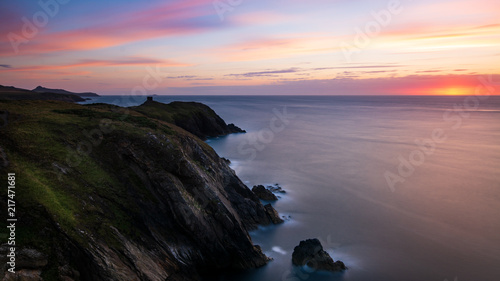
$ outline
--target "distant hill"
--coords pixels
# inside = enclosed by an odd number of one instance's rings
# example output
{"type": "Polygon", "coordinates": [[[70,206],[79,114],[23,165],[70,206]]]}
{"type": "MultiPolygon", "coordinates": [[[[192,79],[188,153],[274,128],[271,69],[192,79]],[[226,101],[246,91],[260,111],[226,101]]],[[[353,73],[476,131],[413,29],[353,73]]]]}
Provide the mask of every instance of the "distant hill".
{"type": "Polygon", "coordinates": [[[76,93],[72,92],[62,89],[53,89],[47,88],[40,86],[39,86],[32,90],[35,92],[40,93],[50,93],[65,94],[69,94],[76,95],[82,97],[98,97],[99,95],[95,93],[90,92],[76,93]]]}
{"type": "Polygon", "coordinates": [[[0,100],[54,100],[72,102],[78,102],[85,101],[85,99],[79,96],[74,94],[62,93],[46,92],[42,93],[10,86],[4,86],[0,85],[0,100]]]}

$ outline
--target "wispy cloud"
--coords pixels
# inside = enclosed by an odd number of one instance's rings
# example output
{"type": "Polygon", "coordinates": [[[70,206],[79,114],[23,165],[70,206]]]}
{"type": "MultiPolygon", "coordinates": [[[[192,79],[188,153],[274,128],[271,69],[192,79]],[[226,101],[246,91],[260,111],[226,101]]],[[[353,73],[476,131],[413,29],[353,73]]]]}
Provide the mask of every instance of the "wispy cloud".
{"type": "Polygon", "coordinates": [[[189,79],[186,80],[190,81],[210,81],[215,79],[213,78],[193,78],[189,79]]]}
{"type": "Polygon", "coordinates": [[[222,46],[218,46],[210,51],[222,61],[231,62],[238,62],[255,61],[294,57],[295,56],[320,54],[331,53],[340,49],[333,44],[331,35],[323,33],[311,32],[309,33],[279,34],[279,36],[271,38],[264,36],[261,38],[244,39],[240,41],[222,46]]]}
{"type": "Polygon", "coordinates": [[[500,28],[500,24],[487,24],[489,25],[484,25],[476,27],[477,29],[494,28],[500,28]]]}
{"type": "MultiPolygon", "coordinates": [[[[24,46],[22,54],[40,54],[54,52],[102,49],[134,42],[163,37],[167,37],[197,33],[221,26],[220,22],[206,19],[207,15],[214,14],[211,5],[203,0],[184,0],[157,4],[152,7],[119,13],[110,13],[106,10],[92,16],[94,20],[88,20],[88,18],[75,18],[74,22],[81,23],[74,28],[61,30],[46,30],[43,35],[36,37],[24,46]]],[[[22,24],[19,19],[9,17],[9,21],[4,24],[3,30],[20,33],[22,24]]],[[[0,56],[12,56],[12,49],[6,36],[2,36],[0,47],[0,56]]]]}
{"type": "MultiPolygon", "coordinates": [[[[189,87],[173,87],[169,88],[169,92],[173,94],[194,94],[202,92],[208,94],[226,94],[257,95],[277,95],[281,94],[294,95],[305,95],[313,93],[317,95],[428,95],[437,94],[436,89],[444,89],[451,87],[462,87],[470,90],[472,95],[474,87],[478,85],[479,81],[475,75],[412,75],[401,77],[359,79],[359,75],[354,75],[348,71],[344,75],[333,79],[282,80],[277,83],[262,85],[234,86],[211,86],[189,87]]],[[[493,81],[500,80],[500,75],[494,75],[493,81]]]]}
{"type": "Polygon", "coordinates": [[[180,79],[188,81],[210,81],[215,79],[212,77],[204,77],[193,75],[183,75],[181,76],[169,76],[165,78],[170,79],[180,79]]]}
{"type": "Polygon", "coordinates": [[[297,68],[290,68],[288,69],[276,70],[272,70],[256,72],[251,72],[235,74],[227,74],[224,76],[233,76],[240,77],[238,76],[251,77],[272,76],[274,76],[277,74],[290,73],[300,72],[301,70],[297,68]]]}
{"type": "Polygon", "coordinates": [[[404,67],[404,65],[394,64],[388,64],[384,65],[361,65],[343,66],[329,67],[313,68],[313,70],[324,70],[343,69],[357,69],[376,68],[387,68],[404,67]]]}
{"type": "Polygon", "coordinates": [[[190,79],[195,78],[198,76],[190,75],[187,75],[183,76],[169,76],[165,78],[172,79],[190,79]]]}
{"type": "Polygon", "coordinates": [[[443,72],[443,70],[425,70],[421,71],[416,71],[416,73],[436,73],[443,72]]]}
{"type": "Polygon", "coordinates": [[[91,59],[82,60],[72,63],[57,65],[38,65],[19,67],[10,69],[9,71],[25,71],[48,70],[57,70],[74,68],[87,67],[96,67],[119,66],[141,66],[162,65],[163,67],[186,66],[187,64],[180,63],[171,61],[146,58],[132,57],[130,58],[126,58],[110,60],[89,60],[91,59]]]}
{"type": "Polygon", "coordinates": [[[275,70],[267,69],[262,71],[258,71],[241,73],[232,73],[223,75],[226,77],[244,77],[248,78],[257,77],[283,77],[279,74],[292,74],[300,76],[310,76],[314,72],[322,71],[327,70],[340,70],[345,69],[354,70],[361,69],[358,71],[344,71],[342,75],[354,73],[359,74],[370,74],[383,73],[394,72],[397,70],[379,70],[361,71],[364,69],[396,68],[398,67],[402,67],[402,65],[391,64],[389,65],[364,65],[344,66],[330,67],[308,68],[290,67],[292,68],[280,69],[275,70]]]}

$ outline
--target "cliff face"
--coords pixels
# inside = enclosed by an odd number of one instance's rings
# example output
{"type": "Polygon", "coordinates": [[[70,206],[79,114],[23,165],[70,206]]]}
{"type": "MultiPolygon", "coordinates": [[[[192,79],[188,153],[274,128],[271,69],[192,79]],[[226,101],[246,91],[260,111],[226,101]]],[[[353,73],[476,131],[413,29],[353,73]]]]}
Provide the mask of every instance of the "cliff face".
{"type": "MultiPolygon", "coordinates": [[[[144,280],[197,280],[202,276],[224,270],[253,268],[266,264],[268,259],[257,246],[253,245],[247,231],[261,224],[270,224],[277,219],[240,180],[228,166],[208,145],[184,130],[170,123],[147,117],[138,112],[108,105],[86,106],[56,102],[0,102],[0,109],[9,111],[8,125],[0,128],[0,146],[4,165],[0,165],[2,180],[8,173],[15,172],[17,177],[16,198],[18,223],[16,243],[19,251],[27,251],[39,259],[20,257],[21,262],[16,269],[18,276],[42,277],[46,280],[144,280]]],[[[6,210],[6,191],[2,190],[0,208],[6,210]]],[[[0,276],[7,280],[17,280],[3,269],[0,276]]],[[[0,247],[3,258],[5,248],[0,247]]]]}

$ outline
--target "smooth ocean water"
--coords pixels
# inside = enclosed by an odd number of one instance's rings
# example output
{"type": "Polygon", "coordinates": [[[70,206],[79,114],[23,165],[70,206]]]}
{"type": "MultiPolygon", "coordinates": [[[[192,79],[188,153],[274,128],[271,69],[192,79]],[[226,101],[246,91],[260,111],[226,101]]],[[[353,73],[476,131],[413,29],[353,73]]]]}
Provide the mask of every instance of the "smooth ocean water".
{"type": "MultiPolygon", "coordinates": [[[[220,280],[264,281],[335,280],[357,281],[372,280],[397,281],[404,280],[432,281],[455,280],[500,281],[500,97],[492,97],[476,102],[463,96],[445,97],[380,97],[340,96],[326,97],[304,96],[300,97],[222,96],[157,96],[155,100],[163,102],[178,100],[203,102],[211,107],[228,123],[233,123],[247,130],[247,134],[236,134],[207,141],[219,155],[231,159],[233,168],[247,185],[279,183],[287,192],[274,206],[282,215],[291,217],[283,225],[264,227],[251,233],[253,240],[274,260],[263,268],[231,276],[222,276],[220,280]],[[293,249],[300,241],[309,238],[319,238],[334,260],[341,259],[349,268],[346,272],[334,274],[291,267],[291,256],[293,249]],[[402,178],[390,188],[385,176],[389,172],[402,178]],[[414,168],[404,167],[398,172],[401,160],[414,168]],[[434,133],[437,142],[428,144],[434,133]],[[425,148],[416,144],[426,142],[425,148]]],[[[116,97],[101,97],[95,101],[127,105],[138,105],[142,100],[121,99],[116,97]]]]}

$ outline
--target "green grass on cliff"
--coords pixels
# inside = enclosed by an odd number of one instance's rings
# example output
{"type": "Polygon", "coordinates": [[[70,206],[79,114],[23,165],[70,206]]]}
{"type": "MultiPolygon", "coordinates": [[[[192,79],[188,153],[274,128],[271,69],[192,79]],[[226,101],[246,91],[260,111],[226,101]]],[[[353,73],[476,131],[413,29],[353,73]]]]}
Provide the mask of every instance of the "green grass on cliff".
{"type": "MultiPolygon", "coordinates": [[[[26,225],[21,222],[19,227],[23,230],[18,239],[21,245],[31,245],[42,249],[51,247],[45,239],[40,239],[40,234],[29,229],[44,229],[43,225],[52,220],[58,224],[67,235],[80,242],[86,242],[82,232],[96,233],[107,239],[106,244],[119,246],[110,227],[114,225],[122,234],[132,237],[140,235],[130,219],[130,214],[136,212],[139,207],[127,196],[125,188],[117,176],[109,172],[106,162],[108,152],[102,144],[91,146],[89,153],[78,153],[78,147],[83,148],[82,143],[91,143],[100,139],[89,139],[85,132],[99,130],[104,119],[113,132],[103,134],[102,143],[109,139],[118,144],[122,138],[133,138],[145,141],[147,134],[166,135],[176,139],[188,134],[180,128],[165,122],[168,118],[153,119],[138,112],[109,105],[92,105],[86,106],[64,102],[48,101],[0,101],[0,110],[6,110],[10,113],[8,125],[0,129],[0,146],[7,154],[10,164],[5,171],[0,168],[1,173],[15,172],[17,176],[17,185],[16,196],[20,214],[33,218],[32,225],[26,225]],[[106,205],[94,202],[98,199],[107,201],[106,205]],[[47,213],[51,219],[41,216],[42,210],[47,213]]],[[[154,202],[155,196],[142,190],[137,190],[146,200],[154,202]]],[[[130,186],[141,186],[141,179],[132,177],[130,186]]],[[[126,169],[122,163],[112,163],[115,169],[126,169]]],[[[189,106],[176,113],[189,114],[189,106]]],[[[160,115],[163,106],[159,106],[155,112],[160,115]]],[[[6,199],[6,189],[0,193],[6,199]]],[[[199,140],[200,145],[207,147],[205,143],[199,140]]]]}
{"type": "Polygon", "coordinates": [[[126,120],[126,122],[136,125],[140,127],[145,127],[153,129],[158,129],[158,124],[153,121],[149,118],[140,116],[125,115],[117,112],[104,112],[93,109],[85,108],[80,108],[78,109],[57,109],[52,112],[63,114],[70,114],[75,115],[81,117],[85,117],[89,119],[95,118],[115,120],[126,120]]]}
{"type": "Polygon", "coordinates": [[[167,104],[151,101],[153,102],[147,102],[139,106],[133,108],[134,111],[140,112],[149,117],[171,123],[174,123],[179,120],[183,120],[191,118],[193,115],[201,113],[215,118],[217,116],[215,112],[205,105],[199,103],[193,102],[174,102],[167,104]]]}

